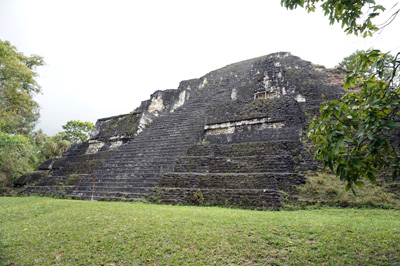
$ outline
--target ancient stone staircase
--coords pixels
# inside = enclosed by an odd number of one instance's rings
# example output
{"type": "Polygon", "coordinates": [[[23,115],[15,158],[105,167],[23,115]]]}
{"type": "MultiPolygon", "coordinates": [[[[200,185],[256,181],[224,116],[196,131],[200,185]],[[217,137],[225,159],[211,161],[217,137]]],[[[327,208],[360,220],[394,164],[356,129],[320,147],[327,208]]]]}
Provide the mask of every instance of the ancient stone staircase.
{"type": "Polygon", "coordinates": [[[296,186],[305,182],[305,177],[296,173],[295,169],[302,145],[301,141],[276,141],[272,142],[257,142],[251,143],[194,145],[189,148],[185,156],[181,156],[177,161],[173,171],[164,175],[152,195],[154,201],[171,204],[228,205],[228,206],[249,207],[260,209],[279,208],[283,203],[283,192],[289,192],[296,186]]]}
{"type": "Polygon", "coordinates": [[[82,143],[72,147],[66,152],[62,158],[48,160],[38,167],[38,171],[28,175],[27,178],[31,178],[35,176],[38,176],[35,180],[31,180],[31,185],[21,191],[26,194],[37,194],[64,197],[72,192],[75,186],[84,178],[88,178],[93,171],[97,168],[99,164],[107,159],[113,153],[109,151],[104,151],[93,154],[86,154],[85,152],[88,147],[88,142],[82,143]]]}
{"type": "Polygon", "coordinates": [[[203,134],[204,126],[204,115],[206,108],[204,103],[204,99],[189,100],[186,104],[172,112],[165,113],[156,119],[132,140],[117,150],[113,156],[102,164],[91,176],[84,179],[70,194],[70,196],[75,196],[85,199],[92,198],[93,180],[93,176],[95,179],[95,186],[93,198],[96,200],[139,200],[144,198],[157,183],[163,173],[172,171],[175,159],[177,157],[184,154],[188,146],[198,142],[203,134]]]}

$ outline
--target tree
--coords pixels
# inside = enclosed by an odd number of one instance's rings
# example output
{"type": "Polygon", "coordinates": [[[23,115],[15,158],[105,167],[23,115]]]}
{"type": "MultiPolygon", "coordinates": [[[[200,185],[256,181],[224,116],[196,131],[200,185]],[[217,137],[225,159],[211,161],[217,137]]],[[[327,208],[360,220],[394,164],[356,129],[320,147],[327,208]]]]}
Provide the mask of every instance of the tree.
{"type": "Polygon", "coordinates": [[[31,135],[32,138],[36,147],[36,153],[38,157],[39,162],[42,162],[48,159],[61,156],[61,154],[69,149],[72,143],[66,139],[66,132],[60,132],[53,136],[46,136],[40,128],[40,130],[33,132],[31,135]]]}
{"type": "Polygon", "coordinates": [[[13,183],[17,178],[26,173],[31,172],[34,170],[37,163],[37,159],[34,145],[29,137],[22,135],[14,135],[0,132],[0,187],[13,185],[13,183]]]}
{"type": "Polygon", "coordinates": [[[362,50],[357,50],[357,51],[346,57],[342,59],[342,61],[337,64],[336,68],[341,68],[349,72],[354,71],[354,62],[358,56],[359,57],[362,54],[366,52],[362,50]]]}
{"type": "Polygon", "coordinates": [[[32,131],[39,116],[39,106],[37,102],[33,100],[33,96],[40,92],[40,88],[35,79],[38,75],[35,67],[44,65],[43,58],[35,55],[28,57],[19,52],[7,41],[0,40],[0,131],[13,134],[26,134],[32,131]]]}
{"type": "MultiPolygon", "coordinates": [[[[325,169],[328,168],[347,183],[346,190],[353,189],[353,185],[363,188],[362,178],[366,178],[375,184],[377,174],[386,169],[391,171],[392,179],[395,180],[400,174],[400,154],[399,149],[400,143],[394,134],[400,134],[400,91],[399,82],[400,52],[395,57],[377,50],[370,50],[365,52],[360,52],[345,64],[350,71],[346,77],[344,89],[359,87],[358,93],[351,91],[342,97],[341,101],[333,101],[323,104],[320,110],[321,116],[315,118],[310,127],[308,135],[317,145],[316,157],[322,160],[325,169]]],[[[393,13],[386,22],[377,27],[372,20],[386,10],[382,5],[377,4],[374,0],[347,1],[341,0],[281,0],[281,4],[290,10],[301,6],[309,12],[316,11],[316,3],[321,3],[321,7],[331,23],[340,23],[345,32],[349,34],[362,35],[363,37],[372,36],[374,32],[389,25],[397,15],[400,9],[393,13]]]]}
{"type": "Polygon", "coordinates": [[[62,132],[58,133],[54,136],[50,137],[44,134],[41,129],[28,135],[12,134],[0,132],[0,187],[12,186],[17,179],[22,175],[26,173],[33,172],[44,161],[48,159],[61,156],[63,152],[67,151],[71,144],[66,138],[66,133],[62,132]]]}
{"type": "Polygon", "coordinates": [[[65,131],[66,137],[65,135],[65,139],[69,141],[73,144],[75,144],[86,141],[89,138],[90,134],[94,127],[94,124],[90,122],[84,122],[77,120],[71,120],[73,121],[69,121],[64,125],[62,127],[65,131]]]}
{"type": "MultiPolygon", "coordinates": [[[[342,59],[343,60],[337,64],[336,68],[341,68],[345,70],[350,73],[350,72],[355,71],[357,66],[355,63],[360,57],[365,56],[363,57],[368,56],[368,51],[361,50],[357,50],[357,51],[346,57],[342,59]]],[[[383,74],[385,78],[389,78],[393,75],[393,70],[391,66],[390,66],[393,62],[395,58],[390,54],[384,54],[382,55],[383,63],[386,67],[383,70],[383,74]]]]}
{"type": "MultiPolygon", "coordinates": [[[[309,13],[316,11],[316,5],[320,3],[325,16],[329,16],[330,24],[341,23],[342,28],[347,27],[343,30],[348,34],[362,35],[364,37],[371,36],[380,28],[371,21],[376,17],[380,15],[380,12],[387,10],[382,5],[376,4],[375,0],[281,0],[281,5],[291,10],[299,7],[305,8],[309,13]],[[368,8],[365,15],[363,10],[363,9],[368,8]],[[364,18],[364,20],[360,22],[360,18],[364,18]]],[[[391,22],[390,17],[387,22],[381,25],[383,28],[391,22]]],[[[391,16],[391,18],[396,16],[399,11],[391,16]]]]}
{"type": "Polygon", "coordinates": [[[39,163],[38,158],[37,147],[30,135],[39,117],[39,104],[33,100],[33,96],[40,92],[40,88],[35,79],[38,75],[35,67],[44,65],[43,57],[38,56],[26,56],[21,53],[7,41],[0,40],[0,186],[11,186],[14,180],[21,175],[34,170],[39,163]]]}
{"type": "Polygon", "coordinates": [[[385,54],[374,49],[357,58],[355,62],[355,70],[346,77],[345,88],[352,87],[357,83],[360,88],[360,92],[349,92],[342,97],[341,101],[332,101],[323,105],[321,109],[321,116],[312,122],[308,134],[319,147],[316,153],[317,158],[322,160],[325,168],[329,168],[342,180],[347,181],[347,189],[352,189],[353,184],[361,188],[363,187],[362,176],[376,184],[376,175],[384,169],[391,169],[393,181],[400,175],[400,157],[399,148],[393,132],[400,127],[400,92],[399,87],[395,82],[394,76],[385,77],[384,73],[391,68],[397,77],[400,64],[399,55],[392,61],[392,67],[385,66],[385,54]]]}

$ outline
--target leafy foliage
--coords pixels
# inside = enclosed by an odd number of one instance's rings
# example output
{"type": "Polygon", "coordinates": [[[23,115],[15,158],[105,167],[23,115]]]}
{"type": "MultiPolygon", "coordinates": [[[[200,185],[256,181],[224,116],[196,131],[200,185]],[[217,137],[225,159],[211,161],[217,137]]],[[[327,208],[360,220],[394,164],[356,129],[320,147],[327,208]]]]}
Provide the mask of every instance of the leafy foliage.
{"type": "Polygon", "coordinates": [[[40,92],[40,88],[35,79],[37,76],[36,67],[44,65],[43,57],[37,56],[32,56],[28,57],[19,52],[7,41],[0,40],[0,131],[15,134],[26,134],[32,131],[39,116],[39,104],[33,100],[33,96],[40,92]]]}
{"type": "MultiPolygon", "coordinates": [[[[332,101],[323,105],[320,110],[321,116],[315,119],[311,125],[308,135],[317,145],[316,157],[322,160],[325,169],[328,168],[347,183],[346,190],[352,189],[354,194],[353,184],[361,189],[364,184],[361,180],[365,178],[376,184],[376,175],[386,168],[391,171],[393,181],[400,175],[399,137],[400,131],[400,79],[399,75],[400,53],[395,57],[377,50],[368,51],[358,51],[343,60],[340,64],[350,72],[346,77],[344,89],[355,88],[342,97],[341,101],[332,101]]],[[[377,4],[374,0],[349,1],[319,0],[281,0],[281,4],[289,9],[294,9],[300,6],[311,12],[315,11],[316,5],[320,3],[331,24],[339,22],[348,34],[362,35],[363,37],[370,36],[380,28],[371,21],[386,9],[381,5],[377,4]]],[[[396,10],[385,23],[380,25],[381,29],[390,24],[400,11],[396,10]]]]}
{"type": "MultiPolygon", "coordinates": [[[[346,57],[335,67],[337,68],[341,68],[349,72],[355,71],[355,67],[356,67],[355,61],[361,56],[368,56],[367,51],[359,50],[357,50],[357,51],[346,57]]],[[[384,54],[382,55],[383,63],[385,66],[389,66],[393,62],[394,58],[391,54],[384,54]]],[[[392,76],[392,69],[390,67],[383,69],[383,73],[384,77],[388,78],[392,76]]]]}
{"type": "Polygon", "coordinates": [[[34,171],[41,162],[52,157],[58,156],[69,148],[70,143],[66,138],[66,133],[59,133],[52,137],[45,135],[41,130],[34,132],[32,131],[39,117],[39,106],[37,102],[33,100],[33,96],[41,91],[36,79],[37,75],[36,67],[44,65],[43,57],[37,56],[32,56],[28,57],[19,52],[7,41],[0,40],[0,186],[12,186],[14,181],[20,176],[26,173],[34,171]]]}
{"type": "Polygon", "coordinates": [[[400,175],[400,158],[398,137],[400,126],[400,90],[398,81],[400,63],[399,54],[392,60],[391,65],[387,65],[388,59],[387,55],[377,50],[371,50],[359,55],[354,63],[354,71],[347,76],[344,87],[349,89],[357,84],[362,89],[358,92],[349,92],[339,101],[332,101],[323,105],[320,110],[321,116],[315,119],[311,125],[308,134],[319,147],[316,153],[317,157],[322,160],[325,168],[329,168],[342,180],[347,182],[347,190],[352,188],[352,184],[362,188],[364,183],[359,179],[363,177],[369,179],[372,183],[376,183],[376,175],[386,168],[391,169],[393,181],[400,175]],[[388,77],[384,74],[389,68],[393,74],[388,77]]]}
{"type": "Polygon", "coordinates": [[[35,147],[30,138],[22,135],[13,135],[6,133],[0,132],[0,186],[9,186],[13,184],[13,181],[23,174],[33,171],[36,163],[37,163],[37,158],[35,155],[35,147]]]}
{"type": "Polygon", "coordinates": [[[35,79],[37,76],[36,67],[44,65],[43,59],[39,56],[32,56],[28,57],[19,52],[7,41],[0,40],[0,186],[11,186],[14,180],[21,175],[34,170],[39,162],[37,146],[29,134],[33,129],[39,117],[39,105],[33,100],[33,96],[40,92],[40,88],[35,79]]]}
{"type": "Polygon", "coordinates": [[[358,0],[360,1],[336,0],[281,0],[281,5],[289,9],[295,9],[299,6],[306,9],[309,12],[315,12],[317,4],[322,3],[320,7],[324,10],[324,15],[329,17],[330,24],[341,23],[341,27],[346,29],[344,31],[348,34],[362,35],[364,37],[373,35],[373,33],[379,29],[372,21],[375,17],[379,16],[381,12],[385,11],[385,7],[376,3],[374,0],[358,0]],[[366,6],[368,11],[364,15],[363,7],[365,9],[366,6]]]}
{"type": "Polygon", "coordinates": [[[46,135],[40,130],[29,135],[24,135],[18,134],[14,135],[8,133],[0,132],[0,187],[12,186],[15,180],[24,174],[35,171],[39,165],[39,164],[48,159],[59,156],[70,147],[70,142],[65,139],[65,133],[61,132],[51,137],[46,135]]]}
{"type": "Polygon", "coordinates": [[[62,153],[68,150],[71,145],[71,142],[67,140],[66,134],[64,132],[60,132],[55,135],[56,136],[48,137],[41,147],[40,151],[46,160],[47,159],[61,156],[62,153]]]}
{"type": "Polygon", "coordinates": [[[37,152],[38,158],[39,156],[39,161],[43,162],[44,161],[51,158],[61,156],[62,153],[68,150],[71,145],[70,141],[66,140],[66,132],[60,132],[53,136],[48,136],[42,132],[42,129],[31,134],[36,146],[37,152]]]}
{"type": "Polygon", "coordinates": [[[395,209],[400,210],[400,194],[384,179],[377,179],[376,185],[369,182],[364,183],[364,189],[357,191],[357,195],[354,195],[345,191],[345,185],[347,185],[334,175],[330,174],[309,172],[310,173],[305,173],[307,176],[306,184],[298,186],[296,190],[296,196],[292,198],[288,197],[288,204],[285,204],[285,209],[310,209],[329,206],[334,207],[368,208],[395,209]]]}
{"type": "Polygon", "coordinates": [[[342,61],[337,64],[336,68],[340,68],[344,69],[348,71],[352,71],[354,70],[353,63],[358,56],[363,53],[365,53],[366,52],[361,50],[357,50],[357,51],[346,57],[342,59],[342,61]]]}
{"type": "Polygon", "coordinates": [[[73,121],[69,121],[64,125],[62,127],[65,131],[65,139],[69,141],[73,144],[74,144],[86,141],[89,138],[90,134],[94,127],[94,124],[90,122],[84,122],[77,120],[71,120],[73,121]]]}

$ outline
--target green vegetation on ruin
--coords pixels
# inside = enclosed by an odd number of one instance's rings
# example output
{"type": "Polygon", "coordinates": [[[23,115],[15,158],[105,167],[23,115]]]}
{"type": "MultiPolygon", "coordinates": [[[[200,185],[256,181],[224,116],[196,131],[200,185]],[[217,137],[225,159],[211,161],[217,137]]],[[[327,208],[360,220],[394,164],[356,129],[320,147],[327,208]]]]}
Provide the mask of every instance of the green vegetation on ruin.
{"type": "Polygon", "coordinates": [[[15,198],[1,197],[0,206],[0,264],[5,265],[194,265],[395,265],[400,262],[400,212],[395,210],[361,209],[338,209],[331,208],[314,210],[267,212],[210,207],[169,206],[140,203],[74,201],[35,197],[15,198]]]}
{"type": "Polygon", "coordinates": [[[392,209],[400,210],[400,194],[397,188],[400,186],[399,182],[392,182],[381,177],[377,179],[377,184],[367,183],[365,184],[364,189],[355,189],[356,195],[344,189],[346,184],[334,175],[318,172],[308,172],[303,174],[308,177],[306,184],[297,187],[296,192],[288,197],[285,207],[285,209],[306,209],[326,207],[339,207],[362,208],[369,208],[392,209]]]}

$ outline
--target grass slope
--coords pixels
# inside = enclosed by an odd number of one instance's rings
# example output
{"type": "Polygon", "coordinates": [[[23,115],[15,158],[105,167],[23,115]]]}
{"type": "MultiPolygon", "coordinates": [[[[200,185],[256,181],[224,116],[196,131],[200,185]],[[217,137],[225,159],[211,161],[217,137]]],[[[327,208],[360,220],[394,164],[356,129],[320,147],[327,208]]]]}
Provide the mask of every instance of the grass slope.
{"type": "Polygon", "coordinates": [[[395,210],[357,209],[327,209],[294,211],[266,212],[208,207],[165,206],[140,203],[71,201],[37,197],[11,198],[1,197],[0,202],[0,257],[2,265],[199,265],[392,265],[400,265],[400,212],[395,210]]]}

